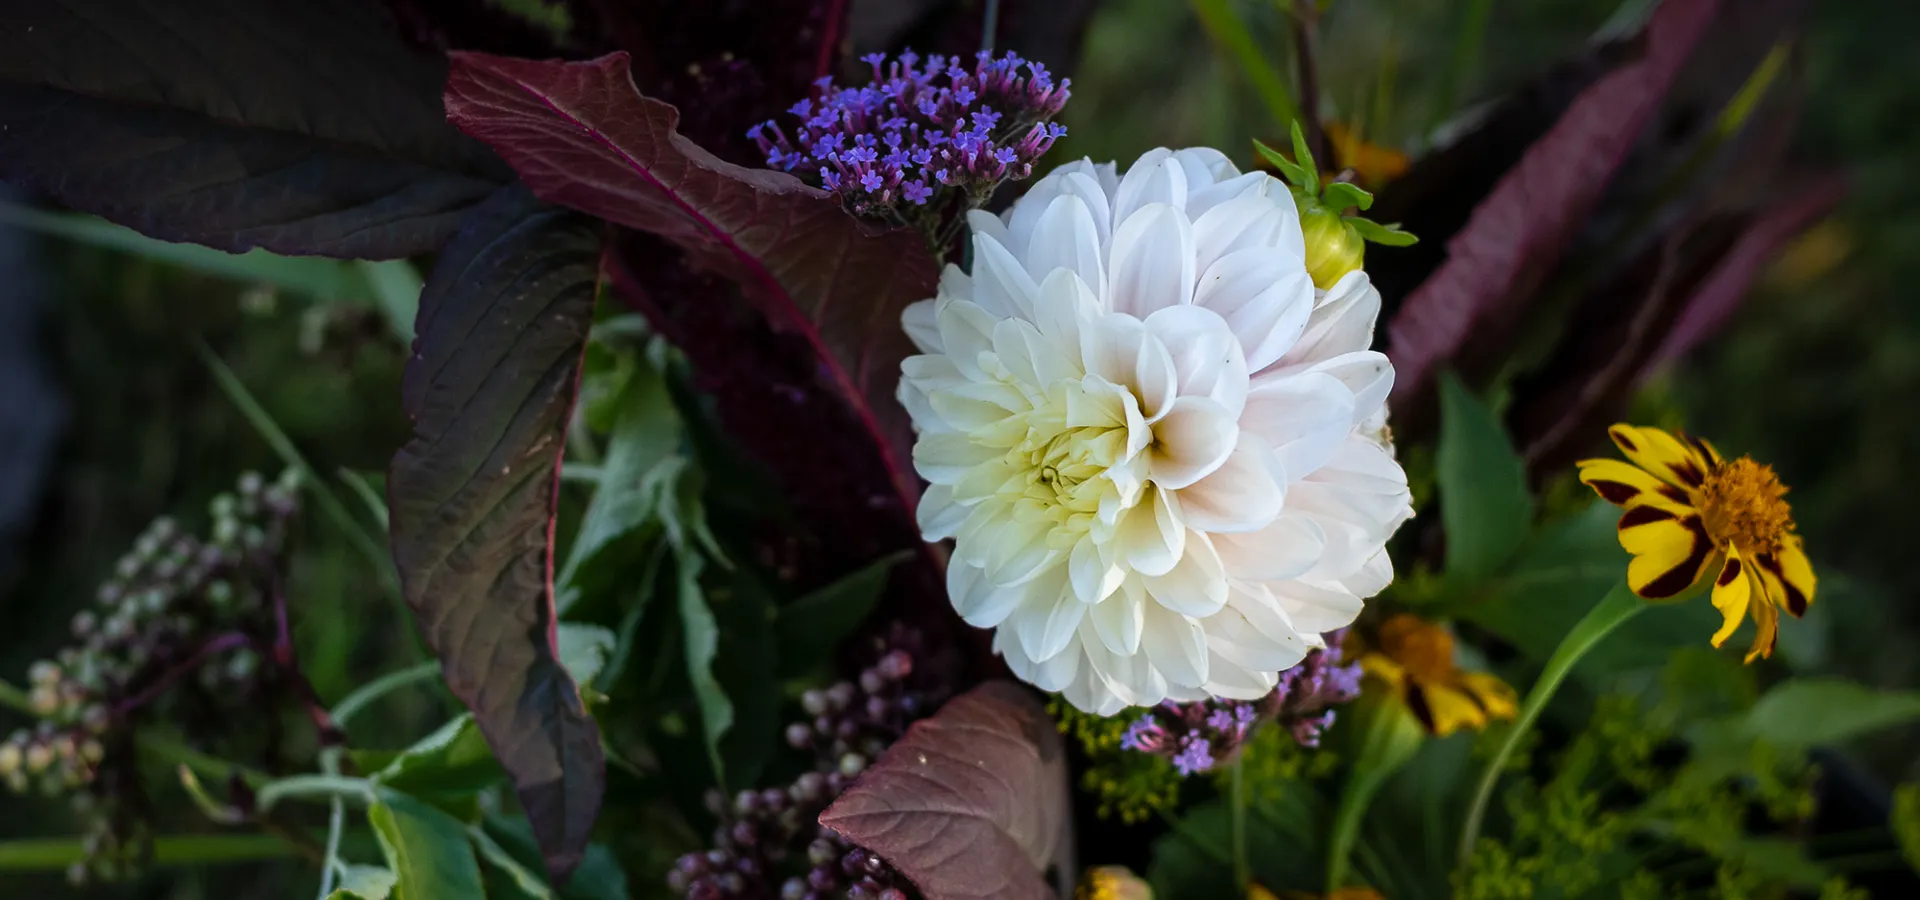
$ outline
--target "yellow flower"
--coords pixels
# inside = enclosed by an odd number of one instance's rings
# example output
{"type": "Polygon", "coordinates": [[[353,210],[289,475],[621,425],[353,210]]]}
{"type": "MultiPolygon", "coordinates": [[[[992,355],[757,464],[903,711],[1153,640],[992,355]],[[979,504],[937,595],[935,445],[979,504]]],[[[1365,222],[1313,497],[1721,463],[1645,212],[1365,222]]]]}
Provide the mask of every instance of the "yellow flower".
{"type": "Polygon", "coordinates": [[[1332,147],[1338,168],[1354,170],[1357,181],[1370,189],[1377,188],[1405,174],[1411,162],[1405,153],[1365,141],[1355,131],[1338,122],[1325,125],[1326,136],[1332,147]]]}
{"type": "Polygon", "coordinates": [[[1152,900],[1153,893],[1149,884],[1125,867],[1119,866],[1103,866],[1088,870],[1075,892],[1075,900],[1152,900]]]}
{"type": "Polygon", "coordinates": [[[1429,733],[1443,737],[1463,728],[1479,730],[1493,720],[1515,718],[1518,700],[1512,688],[1492,674],[1460,670],[1455,660],[1453,636],[1442,627],[1409,614],[1398,614],[1381,625],[1369,650],[1359,659],[1365,675],[1385,685],[1397,695],[1429,733]]]}
{"type": "Polygon", "coordinates": [[[1249,888],[1247,900],[1315,900],[1386,900],[1379,892],[1367,887],[1345,887],[1324,895],[1290,891],[1279,896],[1257,884],[1249,888]]]}
{"type": "Polygon", "coordinates": [[[1641,598],[1666,599],[1681,595],[1715,572],[1711,600],[1725,620],[1711,640],[1719,648],[1750,611],[1758,629],[1745,661],[1771,655],[1777,638],[1779,609],[1799,618],[1814,599],[1816,580],[1783,496],[1788,491],[1771,469],[1744,456],[1729,462],[1701,438],[1619,423],[1608,433],[1632,464],[1606,458],[1578,462],[1580,478],[1606,500],[1626,510],[1619,522],[1619,542],[1634,556],[1628,568],[1628,584],[1641,598]]]}

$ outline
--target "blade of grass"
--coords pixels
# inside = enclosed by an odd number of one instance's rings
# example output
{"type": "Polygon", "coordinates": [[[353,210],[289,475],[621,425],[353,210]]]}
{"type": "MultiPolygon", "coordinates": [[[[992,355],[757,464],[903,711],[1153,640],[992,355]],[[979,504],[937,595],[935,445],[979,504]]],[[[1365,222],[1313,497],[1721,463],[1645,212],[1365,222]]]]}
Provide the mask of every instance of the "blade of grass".
{"type": "Polygon", "coordinates": [[[1191,0],[1194,10],[1212,41],[1237,64],[1251,83],[1279,127],[1284,129],[1299,118],[1298,107],[1280,71],[1264,55],[1230,0],[1191,0]]]}
{"type": "MultiPolygon", "coordinates": [[[[234,834],[230,835],[209,834],[159,837],[153,843],[153,861],[160,865],[184,866],[280,859],[297,855],[297,849],[283,839],[267,835],[234,834]]],[[[21,871],[64,869],[87,858],[84,842],[82,838],[38,838],[0,842],[0,870],[21,871]]]]}
{"type": "Polygon", "coordinates": [[[389,515],[384,499],[371,485],[361,473],[342,467],[338,471],[340,477],[368,509],[369,513],[378,521],[383,531],[390,529],[389,515]]]}
{"type": "Polygon", "coordinates": [[[1429,118],[1429,128],[1437,125],[1455,113],[1464,103],[1472,72],[1477,71],[1493,0],[1469,0],[1463,5],[1458,29],[1455,34],[1453,50],[1448,66],[1442,73],[1435,105],[1429,118]]]}

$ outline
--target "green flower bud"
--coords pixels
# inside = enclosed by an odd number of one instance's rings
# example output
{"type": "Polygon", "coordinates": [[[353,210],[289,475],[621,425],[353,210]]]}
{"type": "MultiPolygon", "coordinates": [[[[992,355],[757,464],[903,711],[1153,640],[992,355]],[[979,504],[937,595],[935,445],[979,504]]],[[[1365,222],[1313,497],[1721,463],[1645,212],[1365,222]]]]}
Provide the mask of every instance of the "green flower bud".
{"type": "Polygon", "coordinates": [[[1357,229],[1347,222],[1339,212],[1309,201],[1301,204],[1301,222],[1305,246],[1307,269],[1316,287],[1323,290],[1329,289],[1347,274],[1362,267],[1366,242],[1357,229]]]}

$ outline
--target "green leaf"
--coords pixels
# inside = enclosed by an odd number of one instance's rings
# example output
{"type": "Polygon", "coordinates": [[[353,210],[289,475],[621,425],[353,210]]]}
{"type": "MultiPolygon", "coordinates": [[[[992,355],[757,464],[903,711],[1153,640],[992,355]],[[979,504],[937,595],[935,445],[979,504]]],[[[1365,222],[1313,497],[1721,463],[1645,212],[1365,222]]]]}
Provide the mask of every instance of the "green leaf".
{"type": "Polygon", "coordinates": [[[722,759],[731,782],[742,787],[757,783],[763,767],[781,742],[781,683],[773,601],[768,588],[744,569],[734,570],[708,593],[709,606],[715,614],[720,636],[714,668],[715,676],[733,708],[733,725],[721,742],[722,759]]]}
{"type": "Polygon", "coordinates": [[[1322,203],[1330,209],[1341,210],[1351,207],[1356,207],[1363,211],[1369,209],[1373,202],[1373,195],[1355,184],[1348,182],[1336,182],[1326,186],[1322,194],[1322,203]]]}
{"type": "Polygon", "coordinates": [[[469,828],[469,833],[480,858],[490,869],[489,875],[496,871],[503,879],[487,878],[492,887],[485,896],[491,900],[553,900],[553,893],[545,881],[489,836],[485,829],[477,825],[469,828]]]}
{"type": "Polygon", "coordinates": [[[542,844],[551,872],[564,873],[577,863],[600,808],[605,784],[604,755],[598,729],[558,654],[552,574],[558,478],[579,369],[599,284],[602,227],[590,219],[541,205],[521,188],[506,188],[468,214],[464,226],[441,253],[422,299],[421,332],[407,366],[402,402],[415,432],[390,465],[391,553],[419,629],[440,661],[448,688],[468,706],[510,778],[542,844]]]}
{"type": "Polygon", "coordinates": [[[1920,691],[1881,691],[1838,678],[1796,678],[1779,683],[1763,694],[1746,716],[1743,730],[1748,736],[1782,748],[1809,748],[1817,745],[1838,744],[1874,731],[1920,719],[1920,691]]]}
{"type": "Polygon", "coordinates": [[[617,413],[608,441],[600,476],[558,578],[564,589],[559,608],[566,609],[581,595],[588,570],[594,568],[596,557],[619,544],[619,539],[648,524],[660,516],[661,494],[672,490],[686,461],[678,455],[684,431],[662,373],[647,361],[619,371],[627,381],[618,391],[617,413]]]}
{"type": "Polygon", "coordinates": [[[378,783],[414,796],[461,818],[469,818],[474,812],[476,794],[502,780],[504,774],[471,715],[463,715],[450,721],[397,756],[372,777],[378,783]]]}
{"type": "MultiPolygon", "coordinates": [[[[1226,855],[1231,839],[1231,816],[1224,803],[1216,801],[1192,807],[1173,822],[1173,828],[1153,842],[1152,860],[1146,872],[1155,900],[1214,900],[1242,896],[1244,891],[1236,889],[1226,855]]],[[[1280,819],[1275,810],[1257,808],[1247,824],[1248,856],[1255,880],[1266,886],[1318,884],[1324,878],[1314,843],[1324,836],[1325,821],[1323,815],[1297,836],[1279,826],[1301,824],[1280,819]]],[[[1311,784],[1293,782],[1281,795],[1290,799],[1314,793],[1311,784]]]]}
{"type": "Polygon", "coordinates": [[[1258,154],[1281,172],[1290,185],[1299,185],[1304,183],[1307,177],[1304,169],[1273,148],[1256,139],[1254,145],[1258,154]]]}
{"type": "Polygon", "coordinates": [[[684,551],[678,553],[678,606],[682,623],[686,669],[701,715],[703,740],[718,783],[726,784],[720,741],[732,727],[734,719],[733,705],[714,674],[713,665],[718,652],[718,625],[698,580],[705,563],[696,552],[684,551]]]}
{"type": "Polygon", "coordinates": [[[1318,166],[1305,139],[1300,122],[1296,119],[1291,122],[1291,138],[1295,160],[1304,172],[1304,180],[1298,185],[1309,198],[1319,198],[1321,191],[1318,166]]]}
{"type": "MultiPolygon", "coordinates": [[[[589,846],[583,861],[570,880],[558,890],[559,900],[631,900],[625,873],[606,847],[598,843],[589,846]]],[[[490,815],[483,826],[487,835],[495,841],[498,847],[524,866],[538,866],[539,855],[526,821],[522,819],[490,815]]]]}
{"type": "Polygon", "coordinates": [[[881,558],[857,571],[780,608],[774,623],[780,678],[790,678],[805,674],[830,657],[841,641],[867,617],[879,599],[893,567],[912,552],[902,551],[881,558]]]}
{"type": "Polygon", "coordinates": [[[1211,40],[1236,63],[1251,84],[1276,124],[1292,121],[1298,116],[1298,109],[1286,78],[1249,27],[1232,0],[1191,0],[1191,5],[1211,40]]]}
{"type": "Polygon", "coordinates": [[[343,867],[337,889],[329,898],[348,896],[364,900],[388,900],[397,882],[397,877],[392,870],[379,866],[350,864],[343,867]]]}
{"type": "Polygon", "coordinates": [[[1444,374],[1441,387],[1441,424],[1436,455],[1436,472],[1446,544],[1446,574],[1455,590],[1468,589],[1491,576],[1514,554],[1530,530],[1533,502],[1525,481],[1524,467],[1495,414],[1450,374],[1444,374]]]}
{"type": "Polygon", "coordinates": [[[1353,764],[1339,797],[1329,834],[1325,889],[1329,894],[1346,886],[1346,877],[1362,824],[1377,792],[1420,749],[1425,735],[1419,723],[1405,706],[1395,701],[1377,697],[1352,709],[1357,718],[1354,724],[1358,738],[1353,764]]]}
{"type": "Polygon", "coordinates": [[[1383,225],[1364,218],[1351,216],[1343,218],[1363,239],[1369,242],[1386,246],[1401,247],[1410,246],[1418,243],[1418,239],[1414,234],[1401,230],[1397,224],[1383,225]]]}
{"type": "Polygon", "coordinates": [[[485,896],[480,871],[464,825],[441,810],[401,792],[383,790],[367,814],[388,864],[397,877],[395,900],[438,900],[442,898],[479,898],[485,896]]]}
{"type": "Polygon", "coordinates": [[[593,684],[608,661],[617,643],[616,635],[609,629],[599,626],[563,621],[557,625],[557,639],[561,661],[576,682],[582,685],[593,684]]]}

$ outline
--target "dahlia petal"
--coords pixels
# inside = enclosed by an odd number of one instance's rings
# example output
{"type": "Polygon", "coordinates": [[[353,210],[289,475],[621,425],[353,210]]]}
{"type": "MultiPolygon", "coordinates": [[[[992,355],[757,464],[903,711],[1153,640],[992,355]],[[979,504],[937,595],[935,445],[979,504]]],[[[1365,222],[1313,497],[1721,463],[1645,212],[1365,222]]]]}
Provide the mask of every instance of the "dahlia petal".
{"type": "Polygon", "coordinates": [[[1143,575],[1163,574],[1172,569],[1185,549],[1186,530],[1175,507],[1173,496],[1157,485],[1151,485],[1142,494],[1140,501],[1122,517],[1115,535],[1115,551],[1130,569],[1143,575]]]}
{"type": "Polygon", "coordinates": [[[913,448],[914,469],[921,477],[934,484],[955,484],[977,466],[999,458],[1002,453],[978,444],[965,434],[953,433],[924,433],[913,448]]]}
{"type": "MultiPolygon", "coordinates": [[[[997,584],[1004,586],[1024,584],[1051,571],[1060,560],[1061,552],[1051,548],[1045,538],[1053,523],[1039,516],[1029,519],[1016,516],[1009,521],[1004,521],[990,539],[992,543],[984,560],[990,578],[997,584]]],[[[1064,565],[1060,574],[1064,580],[1064,565]]]]}
{"type": "MultiPolygon", "coordinates": [[[[1212,537],[1215,548],[1221,557],[1226,571],[1232,578],[1258,581],[1295,578],[1311,570],[1323,554],[1327,539],[1321,527],[1305,516],[1281,514],[1259,530],[1242,533],[1220,533],[1216,528],[1212,537]]],[[[1190,504],[1183,498],[1183,511],[1190,504]]]]}
{"type": "Polygon", "coordinates": [[[1088,607],[1076,598],[1068,587],[1065,566],[1058,565],[1048,569],[1026,586],[1025,599],[1009,620],[1016,632],[1023,650],[1032,659],[1043,662],[1063,652],[1073,638],[1088,607]]]}
{"type": "Polygon", "coordinates": [[[1056,350],[1063,362],[1078,371],[1084,371],[1082,360],[1082,335],[1094,318],[1101,315],[1097,298],[1085,282],[1074,273],[1064,269],[1056,269],[1042,281],[1036,303],[1035,326],[1056,350]]]}
{"type": "Polygon", "coordinates": [[[1229,607],[1203,620],[1203,628],[1206,633],[1209,647],[1215,654],[1209,673],[1215,682],[1229,676],[1218,664],[1222,659],[1231,664],[1230,668],[1277,673],[1299,664],[1311,648],[1299,638],[1284,642],[1270,640],[1236,609],[1229,607]]]}
{"type": "Polygon", "coordinates": [[[1301,336],[1275,366],[1310,363],[1347,353],[1369,349],[1372,342],[1374,326],[1380,310],[1381,298],[1363,270],[1356,270],[1343,277],[1319,299],[1301,336]]]}
{"type": "MultiPolygon", "coordinates": [[[[1221,201],[1203,213],[1195,213],[1190,206],[1188,212],[1192,216],[1197,268],[1203,273],[1209,271],[1224,257],[1248,250],[1263,251],[1270,256],[1281,258],[1270,246],[1259,242],[1259,231],[1272,232],[1264,221],[1276,214],[1265,196],[1255,192],[1250,193],[1221,201]]],[[[1294,263],[1304,273],[1304,259],[1294,263]]]]}
{"type": "Polygon", "coordinates": [[[954,501],[951,486],[935,484],[924,491],[916,510],[916,523],[924,540],[931,542],[947,539],[957,534],[969,511],[967,507],[954,501]]]}
{"type": "MultiPolygon", "coordinates": [[[[1057,345],[1046,338],[1034,324],[1024,319],[1011,318],[998,321],[993,333],[994,352],[1015,383],[1037,393],[1045,386],[1064,379],[1077,378],[1081,374],[1074,360],[1061,353],[1057,345]]],[[[1008,389],[1018,391],[1011,384],[1008,389]]]]}
{"type": "Polygon", "coordinates": [[[1106,266],[1091,212],[1083,200],[1074,195],[1064,195],[1053,199],[1034,227],[1030,245],[1025,254],[1028,272],[1043,281],[1057,269],[1066,269],[1077,275],[1098,295],[1106,294],[1106,266]]]}
{"type": "Polygon", "coordinates": [[[1268,458],[1270,452],[1250,432],[1239,432],[1236,447],[1220,467],[1180,492],[1182,514],[1189,527],[1225,537],[1231,532],[1257,532],[1272,523],[1281,511],[1285,495],[1282,483],[1274,479],[1277,463],[1268,458]]]}
{"type": "Polygon", "coordinates": [[[1206,534],[1190,530],[1185,539],[1185,549],[1176,565],[1163,575],[1141,577],[1142,583],[1151,597],[1162,606],[1185,615],[1202,618],[1215,614],[1227,603],[1228,587],[1224,569],[1206,534]]]}
{"type": "Polygon", "coordinates": [[[1207,682],[1210,669],[1205,633],[1194,619],[1155,603],[1145,603],[1142,647],[1150,663],[1172,685],[1199,691],[1207,682]]]}
{"type": "Polygon", "coordinates": [[[1176,490],[1189,486],[1222,466],[1237,444],[1240,428],[1233,416],[1217,402],[1201,396],[1183,396],[1176,399],[1166,414],[1154,426],[1155,445],[1149,449],[1151,463],[1151,480],[1162,488],[1176,490]]]}
{"type": "MultiPolygon", "coordinates": [[[[1224,205],[1247,199],[1257,200],[1262,212],[1273,211],[1273,206],[1267,195],[1274,189],[1274,180],[1265,173],[1256,171],[1234,176],[1197,189],[1190,186],[1185,208],[1190,218],[1197,220],[1224,205]]],[[[1270,227],[1251,236],[1256,240],[1266,237],[1276,238],[1283,232],[1277,227],[1270,227]]],[[[1279,191],[1285,194],[1285,187],[1280,187],[1279,191]]]]}
{"type": "Polygon", "coordinates": [[[1117,591],[1093,606],[1088,612],[1088,620],[1101,643],[1113,654],[1127,658],[1138,652],[1143,628],[1145,599],[1143,587],[1135,586],[1117,591]]]}
{"type": "Polygon", "coordinates": [[[1142,210],[1153,204],[1164,204],[1176,210],[1185,206],[1187,191],[1184,170],[1169,149],[1155,148],[1140,156],[1121,178],[1114,193],[1113,209],[1116,255],[1126,225],[1142,210]]]}
{"type": "Polygon", "coordinates": [[[1125,578],[1125,570],[1115,561],[1108,558],[1090,537],[1083,537],[1072,549],[1069,560],[1069,573],[1074,594],[1082,603],[1098,603],[1111,596],[1125,578]]]}
{"type": "Polygon", "coordinates": [[[1339,587],[1315,584],[1300,580],[1281,580],[1269,582],[1265,585],[1278,608],[1283,612],[1296,631],[1303,633],[1320,634],[1350,625],[1364,607],[1364,598],[1339,587]]]}
{"type": "Polygon", "coordinates": [[[1189,193],[1240,174],[1237,168],[1226,155],[1211,147],[1193,147],[1174,151],[1173,157],[1180,165],[1184,174],[1189,193]]]}
{"type": "Polygon", "coordinates": [[[1108,293],[1113,311],[1144,318],[1156,310],[1191,303],[1196,276],[1191,223],[1178,208],[1161,203],[1152,203],[1117,223],[1108,263],[1108,293]]]}
{"type": "Polygon", "coordinates": [[[1154,311],[1144,322],[1147,331],[1164,345],[1173,361],[1178,391],[1182,396],[1205,396],[1217,402],[1233,417],[1239,417],[1248,389],[1248,370],[1240,340],[1220,313],[1194,306],[1175,306],[1154,311]]]}
{"type": "Polygon", "coordinates": [[[975,233],[973,240],[973,301],[998,317],[1017,316],[1031,320],[1034,315],[1035,296],[1039,285],[1012,253],[998,240],[989,234],[975,233]]]}
{"type": "Polygon", "coordinates": [[[1111,196],[1093,175],[1083,172],[1070,172],[1062,180],[1063,193],[1080,199],[1087,209],[1094,225],[1103,265],[1111,242],[1113,223],[1111,196]]]}
{"type": "Polygon", "coordinates": [[[1394,373],[1391,362],[1382,352],[1364,350],[1341,354],[1313,365],[1303,371],[1312,374],[1326,374],[1339,380],[1353,395],[1353,425],[1358,426],[1382,411],[1394,382],[1394,373]]]}
{"type": "MultiPolygon", "coordinates": [[[[935,312],[935,299],[928,298],[908,305],[902,312],[902,323],[904,329],[918,350],[926,354],[937,354],[943,352],[935,312]]],[[[957,267],[949,266],[949,270],[958,271],[957,267]]]]}
{"type": "Polygon", "coordinates": [[[1083,654],[1070,648],[1039,663],[1033,683],[1043,691],[1063,691],[1074,685],[1083,673],[1083,654]]]}
{"type": "Polygon", "coordinates": [[[1109,314],[1094,322],[1084,333],[1082,353],[1087,372],[1129,389],[1138,398],[1141,411],[1148,421],[1155,421],[1166,412],[1177,394],[1177,376],[1172,358],[1163,344],[1147,332],[1144,323],[1128,315],[1109,314]]]}
{"type": "Polygon", "coordinates": [[[1210,679],[1203,689],[1208,695],[1234,700],[1252,701],[1261,699],[1273,691],[1278,683],[1279,670],[1267,670],[1252,668],[1237,664],[1228,659],[1225,653],[1217,650],[1210,654],[1210,679]]]}
{"type": "Polygon", "coordinates": [[[947,574],[948,592],[957,614],[971,626],[983,628],[993,628],[1000,625],[1019,606],[1022,599],[1022,592],[995,587],[986,577],[984,569],[971,565],[954,563],[949,565],[947,574]]]}
{"type": "Polygon", "coordinates": [[[967,432],[972,440],[972,433],[999,423],[1014,413],[1025,411],[1028,405],[1026,399],[1017,388],[1004,382],[971,382],[929,394],[929,403],[936,414],[955,430],[967,432]]]}
{"type": "Polygon", "coordinates": [[[1002,246],[1011,249],[1014,242],[1007,224],[1001,217],[980,209],[971,209],[966,212],[965,216],[970,234],[974,236],[987,236],[1002,246]]]}
{"type": "Polygon", "coordinates": [[[993,314],[977,304],[966,300],[948,299],[937,303],[935,314],[946,354],[960,373],[969,380],[984,381],[990,378],[982,367],[980,357],[992,349],[992,334],[996,320],[993,314]]]}
{"type": "Polygon", "coordinates": [[[921,431],[947,432],[951,430],[950,426],[938,415],[934,412],[925,389],[911,377],[903,377],[896,391],[896,398],[907,411],[915,429],[921,431]]]}
{"type": "Polygon", "coordinates": [[[1290,477],[1303,478],[1321,469],[1344,447],[1354,427],[1354,396],[1339,379],[1324,373],[1306,373],[1275,379],[1262,377],[1248,395],[1240,425],[1272,449],[1290,477]]]}
{"type": "Polygon", "coordinates": [[[1301,335],[1313,307],[1314,288],[1310,277],[1298,262],[1275,256],[1270,249],[1248,249],[1231,252],[1204,270],[1196,288],[1194,305],[1218,313],[1241,343],[1246,368],[1256,372],[1281,358],[1301,335]]]}

